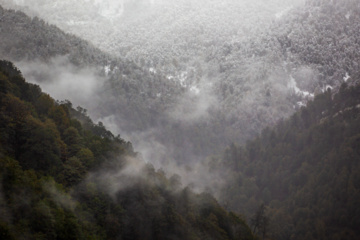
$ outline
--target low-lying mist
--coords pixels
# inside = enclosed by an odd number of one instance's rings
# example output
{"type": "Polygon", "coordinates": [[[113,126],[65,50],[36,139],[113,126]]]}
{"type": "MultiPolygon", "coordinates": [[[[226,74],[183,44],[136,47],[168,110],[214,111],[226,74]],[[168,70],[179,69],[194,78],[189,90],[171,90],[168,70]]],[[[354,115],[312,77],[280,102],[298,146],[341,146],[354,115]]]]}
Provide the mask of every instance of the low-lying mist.
{"type": "Polygon", "coordinates": [[[19,67],[27,81],[33,83],[40,85],[43,90],[44,91],[52,95],[56,100],[63,100],[67,99],[72,101],[75,105],[79,105],[89,109],[92,109],[93,104],[99,101],[97,91],[100,90],[105,79],[99,75],[96,69],[92,68],[79,68],[71,64],[67,56],[60,56],[51,59],[50,61],[46,63],[38,61],[32,62],[25,61],[16,63],[19,67]]]}
{"type": "MultiPolygon", "coordinates": [[[[40,62],[23,61],[17,63],[27,80],[40,85],[44,91],[49,93],[58,100],[67,100],[86,109],[90,117],[96,122],[101,122],[116,135],[120,134],[125,139],[131,141],[144,160],[154,165],[156,169],[163,169],[169,174],[177,174],[181,176],[183,184],[192,186],[196,189],[205,189],[210,186],[214,192],[220,186],[225,178],[224,173],[211,168],[208,164],[207,157],[218,153],[233,142],[242,143],[260,133],[261,129],[269,124],[275,124],[278,119],[289,116],[296,109],[296,100],[293,90],[299,91],[297,86],[288,85],[291,79],[299,80],[301,90],[313,90],[314,86],[301,77],[303,73],[316,80],[311,67],[298,68],[294,75],[283,66],[280,50],[276,49],[267,55],[268,48],[261,53],[249,55],[248,50],[262,51],[262,42],[254,44],[243,36],[254,36],[253,32],[246,30],[254,21],[246,22],[240,30],[232,31],[233,25],[228,29],[218,28],[216,24],[207,24],[206,18],[213,12],[220,20],[230,5],[238,7],[242,4],[254,10],[252,4],[246,5],[248,1],[237,2],[233,1],[215,1],[218,8],[207,5],[202,8],[199,3],[182,6],[187,1],[181,1],[171,10],[180,16],[178,20],[172,19],[169,28],[162,29],[144,44],[139,44],[134,34],[139,26],[144,32],[144,36],[151,34],[166,20],[167,13],[154,22],[154,28],[145,28],[141,19],[131,23],[137,26],[134,31],[129,32],[128,52],[123,55],[139,64],[139,68],[133,71],[143,71],[142,79],[134,78],[131,71],[118,71],[120,66],[77,67],[72,64],[66,56],[55,57],[46,63],[40,62]],[[174,83],[180,93],[172,95],[164,90],[167,85],[146,85],[148,75],[158,75],[160,79],[174,83]],[[187,16],[198,11],[204,15],[189,22],[187,16]],[[145,123],[139,128],[127,127],[139,123],[145,123]],[[185,6],[190,12],[181,12],[185,6]],[[196,40],[200,30],[202,37],[196,40]],[[191,41],[183,47],[186,39],[191,41]],[[190,27],[184,30],[184,26],[190,27]],[[149,104],[150,98],[153,104],[149,104]]],[[[126,9],[132,7],[135,13],[139,7],[132,0],[118,3],[94,1],[95,6],[102,5],[102,13],[112,14],[105,9],[113,3],[119,8],[126,9]]],[[[273,19],[275,12],[284,8],[278,4],[284,1],[273,1],[265,18],[273,19]]],[[[122,49],[117,38],[109,37],[114,49],[122,49]]],[[[80,11],[78,20],[85,16],[80,11]]],[[[96,27],[97,20],[91,29],[102,29],[96,27]]],[[[111,29],[121,26],[113,23],[111,29]]],[[[103,19],[99,18],[99,24],[103,24],[103,19]]],[[[60,8],[64,10],[69,2],[60,8]]],[[[157,5],[158,1],[148,2],[157,5]]],[[[302,1],[294,1],[291,5],[302,1]]],[[[39,5],[37,11],[43,9],[39,5]]],[[[100,31],[99,36],[105,36],[100,31]]]]}
{"type": "MultiPolygon", "coordinates": [[[[221,99],[219,83],[216,79],[205,78],[190,86],[183,88],[183,93],[173,98],[173,103],[159,113],[157,123],[136,131],[124,128],[126,122],[130,122],[138,118],[146,117],[130,109],[130,115],[122,115],[122,107],[126,107],[128,100],[120,94],[119,99],[115,99],[111,94],[103,94],[109,92],[106,88],[109,77],[104,72],[104,66],[83,68],[77,67],[70,63],[66,56],[52,58],[48,63],[39,62],[21,62],[17,63],[27,81],[41,85],[43,90],[59,100],[70,100],[74,106],[80,106],[86,109],[90,117],[96,122],[101,122],[116,135],[120,134],[122,138],[130,141],[145,163],[150,163],[157,169],[163,169],[169,176],[176,174],[180,176],[184,185],[200,191],[210,189],[215,196],[226,180],[226,171],[212,168],[207,160],[209,156],[220,153],[226,146],[241,139],[243,140],[256,135],[262,129],[256,129],[256,126],[265,126],[270,123],[275,123],[281,116],[285,117],[294,111],[287,98],[293,89],[289,88],[290,74],[280,67],[266,70],[270,73],[261,81],[253,79],[252,86],[246,91],[238,93],[242,95],[238,101],[226,99],[221,99]],[[115,106],[123,106],[115,108],[103,108],[110,103],[115,106]]],[[[311,69],[303,67],[300,71],[312,75],[311,69]]],[[[146,105],[146,98],[142,98],[144,102],[135,103],[146,105]]],[[[248,78],[255,78],[255,74],[248,78]]],[[[256,68],[250,71],[256,72],[256,68]]],[[[234,91],[240,91],[236,87],[234,91]]]]}
{"type": "MultiPolygon", "coordinates": [[[[171,125],[191,127],[197,124],[206,124],[210,116],[209,111],[219,106],[215,95],[208,86],[201,86],[201,91],[192,89],[187,91],[184,95],[176,99],[176,104],[164,113],[166,117],[167,125],[154,127],[141,131],[133,132],[119,127],[119,121],[130,121],[131,119],[120,119],[117,112],[110,113],[106,116],[101,116],[98,109],[101,95],[106,77],[99,72],[99,69],[91,68],[79,68],[70,63],[66,56],[52,58],[49,62],[45,63],[39,61],[33,62],[27,62],[23,61],[17,63],[27,81],[40,85],[44,92],[48,93],[56,99],[61,100],[70,100],[74,106],[80,106],[88,110],[87,112],[92,119],[96,122],[101,122],[116,135],[120,134],[122,138],[131,141],[135,149],[144,163],[150,163],[157,169],[163,169],[169,177],[175,174],[180,176],[184,186],[190,186],[195,190],[201,191],[210,187],[214,190],[222,183],[219,178],[215,177],[208,172],[208,167],[202,163],[205,156],[194,153],[191,142],[180,141],[178,145],[174,145],[173,139],[168,139],[167,128],[171,127],[171,125]],[[175,158],[177,151],[182,151],[183,162],[175,158]]],[[[122,178],[129,168],[129,172],[139,172],[142,168],[142,164],[131,164],[136,161],[129,161],[131,167],[127,168],[121,172],[112,174],[107,177],[112,178],[122,178]]],[[[179,138],[184,138],[184,136],[179,136],[179,138]]]]}

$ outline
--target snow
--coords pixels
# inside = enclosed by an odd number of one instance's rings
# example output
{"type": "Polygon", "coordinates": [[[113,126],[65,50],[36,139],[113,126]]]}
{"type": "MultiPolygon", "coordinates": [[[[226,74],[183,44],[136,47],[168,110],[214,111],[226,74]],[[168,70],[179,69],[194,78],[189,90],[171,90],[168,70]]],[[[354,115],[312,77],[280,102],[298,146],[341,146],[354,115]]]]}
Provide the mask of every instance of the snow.
{"type": "Polygon", "coordinates": [[[346,74],[344,78],[343,77],[344,82],[347,82],[350,77],[347,71],[346,74]]]}
{"type": "Polygon", "coordinates": [[[156,74],[157,72],[155,68],[149,68],[149,72],[152,73],[156,74]]]}
{"type": "Polygon", "coordinates": [[[289,87],[287,88],[294,89],[296,93],[299,93],[301,91],[297,86],[295,79],[294,80],[293,76],[290,76],[290,80],[287,86],[289,87]]]}
{"type": "Polygon", "coordinates": [[[299,93],[305,97],[309,97],[313,98],[314,96],[314,94],[307,91],[301,91],[301,93],[299,93]]]}
{"type": "Polygon", "coordinates": [[[331,90],[334,88],[330,85],[326,85],[322,90],[322,92],[326,92],[329,88],[331,90]]]}
{"type": "Polygon", "coordinates": [[[183,87],[187,87],[186,81],[187,79],[187,73],[188,72],[184,71],[179,75],[179,81],[181,86],[183,87]]]}
{"type": "Polygon", "coordinates": [[[170,80],[178,81],[182,87],[186,88],[187,86],[186,82],[188,73],[186,71],[182,71],[182,72],[174,77],[175,76],[169,75],[168,74],[167,79],[170,80]]]}
{"type": "Polygon", "coordinates": [[[304,97],[314,97],[314,94],[311,93],[307,91],[303,91],[297,87],[297,85],[295,79],[291,76],[290,75],[290,80],[287,86],[289,87],[287,88],[293,89],[297,95],[304,97]]]}
{"type": "Polygon", "coordinates": [[[106,65],[108,66],[104,66],[105,75],[108,76],[108,75],[110,71],[110,65],[106,65]]]}
{"type": "Polygon", "coordinates": [[[200,89],[196,86],[191,86],[190,89],[190,91],[197,95],[200,93],[200,89]]]}
{"type": "Polygon", "coordinates": [[[298,101],[300,102],[297,102],[297,106],[300,107],[305,107],[306,105],[307,104],[302,101],[298,101]]]}

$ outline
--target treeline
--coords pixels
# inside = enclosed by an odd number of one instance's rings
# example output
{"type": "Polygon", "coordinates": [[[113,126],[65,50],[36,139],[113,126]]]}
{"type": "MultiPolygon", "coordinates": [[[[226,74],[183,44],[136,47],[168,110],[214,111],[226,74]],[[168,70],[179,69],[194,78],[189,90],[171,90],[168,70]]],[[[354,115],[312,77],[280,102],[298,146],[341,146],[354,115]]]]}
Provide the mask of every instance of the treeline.
{"type": "Polygon", "coordinates": [[[164,171],[157,171],[149,164],[144,163],[133,150],[131,144],[105,129],[101,122],[95,125],[86,114],[86,110],[80,107],[74,109],[69,101],[57,102],[35,85],[26,83],[20,72],[11,62],[0,61],[0,233],[1,239],[221,239],[254,239],[244,220],[232,213],[226,212],[210,194],[195,194],[188,188],[182,189],[179,176],[166,177],[164,171]]]}
{"type": "Polygon", "coordinates": [[[221,156],[212,158],[209,165],[214,169],[221,169],[227,177],[228,183],[221,195],[221,199],[230,209],[245,212],[250,219],[262,203],[266,206],[265,215],[269,220],[267,236],[274,239],[358,239],[360,235],[358,226],[360,217],[360,150],[360,85],[347,87],[344,83],[338,93],[334,95],[329,89],[324,93],[319,95],[289,119],[280,121],[274,128],[266,128],[259,137],[242,146],[231,145],[221,156]]]}
{"type": "Polygon", "coordinates": [[[53,25],[50,25],[43,20],[37,17],[31,18],[22,12],[13,10],[6,10],[0,6],[0,15],[1,19],[0,23],[2,40],[0,44],[0,55],[4,58],[10,59],[14,61],[39,60],[43,60],[46,61],[53,57],[60,55],[68,55],[72,63],[81,66],[100,64],[105,64],[110,60],[110,57],[100,51],[89,43],[80,39],[73,35],[64,33],[57,27],[53,25]]]}
{"type": "Polygon", "coordinates": [[[214,83],[216,93],[221,101],[222,116],[224,116],[223,125],[235,132],[237,136],[227,135],[235,142],[245,141],[253,137],[269,124],[274,125],[279,119],[289,117],[297,106],[298,101],[307,102],[306,97],[292,93],[293,89],[289,88],[289,79],[294,78],[298,88],[309,93],[320,93],[328,85],[338,89],[345,79],[349,81],[356,81],[355,75],[359,72],[359,56],[360,44],[357,39],[360,31],[360,7],[357,0],[331,1],[310,1],[304,5],[289,10],[280,18],[274,21],[268,30],[237,41],[224,41],[222,47],[217,48],[206,56],[207,64],[212,71],[202,71],[213,78],[222,79],[214,83]]]}
{"type": "MultiPolygon", "coordinates": [[[[32,18],[19,11],[3,9],[0,5],[0,36],[2,40],[0,44],[0,57],[6,59],[26,65],[27,62],[49,65],[54,68],[59,67],[52,65],[59,56],[69,61],[61,60],[65,66],[69,63],[77,69],[90,68],[95,69],[96,78],[107,78],[102,88],[97,90],[99,100],[93,107],[99,116],[107,116],[115,113],[117,122],[121,129],[132,130],[142,130],[157,125],[158,116],[182,93],[180,84],[169,80],[160,74],[152,73],[129,60],[119,57],[115,57],[96,48],[92,44],[73,35],[65,33],[58,28],[37,17],[32,18]]],[[[39,80],[49,82],[52,80],[46,78],[49,74],[42,72],[40,67],[29,73],[44,78],[39,80]]]]}
{"type": "MultiPolygon", "coordinates": [[[[304,6],[290,10],[280,18],[273,22],[267,31],[250,30],[235,40],[207,41],[207,33],[200,28],[196,30],[202,38],[189,44],[177,38],[179,47],[170,59],[161,60],[168,70],[159,70],[151,61],[164,55],[163,48],[159,49],[136,60],[138,65],[122,59],[114,59],[75,37],[61,32],[57,27],[51,26],[36,18],[30,18],[18,11],[2,10],[0,51],[11,58],[26,59],[54,57],[58,54],[68,54],[73,64],[82,63],[98,66],[105,75],[104,66],[109,70],[108,81],[104,81],[104,87],[97,91],[99,101],[90,105],[97,111],[97,117],[112,116],[119,128],[131,132],[137,131],[154,132],[151,137],[169,149],[179,149],[175,146],[186,146],[186,149],[174,150],[174,154],[164,157],[178,159],[180,163],[192,161],[189,156],[200,158],[219,151],[232,142],[244,143],[258,134],[264,127],[275,124],[279,119],[289,117],[301,104],[305,104],[307,98],[296,94],[288,84],[293,77],[299,88],[310,93],[321,92],[327,84],[339,87],[347,75],[350,82],[356,79],[354,75],[358,69],[360,44],[356,39],[359,28],[359,6],[356,1],[309,1],[304,6]],[[202,118],[184,123],[171,116],[178,108],[191,117],[205,108],[202,118]],[[183,72],[188,85],[200,87],[199,95],[193,94],[170,77],[179,78],[183,72]],[[206,53],[196,54],[196,62],[190,55],[201,52],[206,45],[206,53]],[[207,97],[215,103],[204,107],[208,101],[207,97]],[[170,80],[161,74],[169,74],[170,80]]],[[[186,21],[188,28],[181,33],[183,37],[190,36],[192,21],[186,21]]],[[[220,29],[216,24],[212,23],[210,32],[214,33],[220,29]]],[[[209,23],[196,14],[201,26],[209,23]]],[[[228,36],[240,35],[228,28],[228,36]]],[[[168,38],[159,39],[155,38],[159,43],[168,38]]],[[[223,18],[226,14],[225,10],[220,13],[223,18]]],[[[162,29],[164,35],[169,30],[162,29]]],[[[140,31],[134,31],[136,37],[140,31]]],[[[141,51],[132,47],[132,51],[141,51]]],[[[150,36],[158,36],[152,32],[150,36]]]]}

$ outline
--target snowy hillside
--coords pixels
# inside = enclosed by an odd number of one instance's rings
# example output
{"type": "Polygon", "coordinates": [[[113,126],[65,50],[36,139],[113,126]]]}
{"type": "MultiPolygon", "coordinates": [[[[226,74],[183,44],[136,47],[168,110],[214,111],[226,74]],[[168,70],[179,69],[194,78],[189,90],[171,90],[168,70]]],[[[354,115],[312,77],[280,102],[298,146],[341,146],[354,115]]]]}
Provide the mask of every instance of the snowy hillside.
{"type": "Polygon", "coordinates": [[[287,117],[319,93],[333,87],[337,89],[344,80],[350,83],[358,70],[357,63],[359,59],[357,53],[360,47],[354,37],[359,31],[358,4],[353,0],[325,2],[311,1],[287,1],[283,0],[259,1],[212,0],[190,1],[186,0],[172,1],[58,1],[42,0],[16,1],[20,5],[14,6],[15,1],[1,0],[4,7],[12,7],[23,10],[33,16],[37,15],[69,32],[88,40],[106,52],[134,62],[138,67],[127,67],[106,61],[101,67],[107,79],[96,104],[91,104],[92,109],[98,106],[97,116],[109,126],[119,127],[128,134],[142,142],[132,141],[151,159],[177,159],[182,163],[210,155],[231,142],[243,142],[255,136],[266,126],[275,124],[278,120],[287,117]]]}
{"type": "Polygon", "coordinates": [[[147,54],[156,55],[159,51],[164,59],[157,59],[160,64],[174,56],[179,55],[179,51],[194,50],[194,48],[199,52],[204,52],[207,45],[215,46],[224,41],[232,40],[237,41],[244,36],[265,28],[280,14],[302,0],[286,1],[282,0],[262,1],[236,0],[202,0],[198,1],[178,0],[170,0],[166,1],[158,0],[124,0],[120,1],[108,0],[101,1],[97,0],[54,0],[29,0],[25,1],[15,0],[1,0],[2,5],[6,7],[16,7],[23,10],[27,13],[41,17],[65,30],[91,41],[104,50],[137,59],[141,57],[148,61],[156,62],[156,60],[147,58],[147,54]],[[185,48],[184,43],[190,45],[185,48]]]}

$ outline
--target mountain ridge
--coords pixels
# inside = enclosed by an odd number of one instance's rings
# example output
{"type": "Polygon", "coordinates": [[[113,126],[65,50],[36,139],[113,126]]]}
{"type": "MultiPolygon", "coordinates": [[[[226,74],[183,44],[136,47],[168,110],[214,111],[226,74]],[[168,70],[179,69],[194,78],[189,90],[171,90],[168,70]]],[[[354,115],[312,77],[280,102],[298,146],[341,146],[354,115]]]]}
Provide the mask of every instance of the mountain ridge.
{"type": "Polygon", "coordinates": [[[26,83],[19,70],[10,62],[1,60],[0,65],[0,211],[0,235],[5,239],[132,239],[254,239],[253,235],[243,219],[232,213],[225,211],[209,193],[193,193],[189,188],[182,188],[179,176],[167,178],[163,171],[156,171],[153,166],[138,158],[130,143],[114,135],[101,124],[94,124],[81,107],[74,109],[69,101],[57,102],[48,95],[42,92],[39,86],[26,83]]]}

